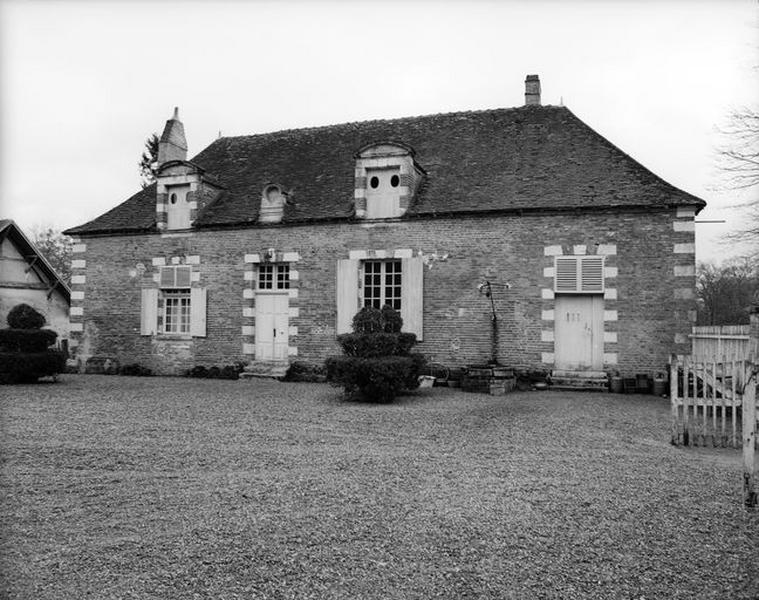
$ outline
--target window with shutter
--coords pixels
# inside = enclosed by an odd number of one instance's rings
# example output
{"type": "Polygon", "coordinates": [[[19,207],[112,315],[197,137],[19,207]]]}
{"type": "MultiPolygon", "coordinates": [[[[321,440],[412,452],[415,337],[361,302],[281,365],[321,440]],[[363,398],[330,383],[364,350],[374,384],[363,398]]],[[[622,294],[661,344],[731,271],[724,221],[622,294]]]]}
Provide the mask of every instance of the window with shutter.
{"type": "Polygon", "coordinates": [[[423,327],[423,261],[421,257],[414,257],[392,260],[337,260],[337,334],[348,333],[352,330],[352,319],[361,306],[373,306],[379,308],[387,304],[399,311],[404,322],[403,330],[417,335],[418,340],[422,341],[423,327]]]}
{"type": "Polygon", "coordinates": [[[556,256],[555,263],[554,292],[559,293],[604,293],[604,256],[556,256]]]}
{"type": "Polygon", "coordinates": [[[192,302],[191,290],[192,272],[192,266],[177,265],[161,267],[159,284],[160,288],[161,308],[160,314],[162,323],[160,330],[162,333],[175,334],[191,334],[193,317],[195,311],[191,310],[192,302]]]}

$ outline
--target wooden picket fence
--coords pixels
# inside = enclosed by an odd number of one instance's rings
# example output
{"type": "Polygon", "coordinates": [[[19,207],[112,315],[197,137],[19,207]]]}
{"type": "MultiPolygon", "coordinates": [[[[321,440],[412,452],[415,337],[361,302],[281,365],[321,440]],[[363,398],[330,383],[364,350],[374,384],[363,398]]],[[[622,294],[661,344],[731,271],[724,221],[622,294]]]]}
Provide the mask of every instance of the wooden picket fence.
{"type": "Polygon", "coordinates": [[[704,359],[697,357],[673,355],[670,360],[671,432],[673,444],[687,446],[714,446],[743,448],[744,482],[744,499],[747,506],[755,506],[757,502],[755,463],[757,420],[756,400],[757,368],[750,356],[746,359],[704,359]]]}
{"type": "Polygon", "coordinates": [[[693,326],[690,336],[692,346],[691,355],[697,359],[713,359],[717,357],[728,359],[746,359],[750,352],[750,325],[723,325],[721,326],[693,326]]]}

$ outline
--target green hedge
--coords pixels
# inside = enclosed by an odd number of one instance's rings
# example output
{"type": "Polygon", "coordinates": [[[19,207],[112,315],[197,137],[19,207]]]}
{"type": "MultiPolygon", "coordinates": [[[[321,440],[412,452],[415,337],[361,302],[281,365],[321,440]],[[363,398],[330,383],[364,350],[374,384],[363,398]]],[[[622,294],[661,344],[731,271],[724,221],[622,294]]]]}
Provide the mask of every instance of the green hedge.
{"type": "Polygon", "coordinates": [[[338,335],[337,340],[346,355],[367,358],[385,356],[407,356],[416,341],[416,335],[412,333],[374,333],[369,335],[356,333],[338,335]]]}
{"type": "Polygon", "coordinates": [[[11,352],[26,352],[35,353],[44,352],[47,348],[55,343],[58,334],[55,331],[47,329],[29,329],[7,328],[5,329],[0,329],[0,351],[11,352]]]}
{"type": "Polygon", "coordinates": [[[418,378],[425,361],[424,356],[417,354],[406,356],[388,356],[364,358],[353,356],[341,356],[331,357],[326,360],[327,381],[343,385],[347,394],[356,399],[386,403],[391,401],[402,391],[417,388],[419,384],[418,378]]]}
{"type": "Polygon", "coordinates": [[[58,351],[50,350],[36,353],[0,352],[0,383],[27,383],[36,381],[40,377],[53,375],[63,372],[65,368],[65,353],[58,351]]]}

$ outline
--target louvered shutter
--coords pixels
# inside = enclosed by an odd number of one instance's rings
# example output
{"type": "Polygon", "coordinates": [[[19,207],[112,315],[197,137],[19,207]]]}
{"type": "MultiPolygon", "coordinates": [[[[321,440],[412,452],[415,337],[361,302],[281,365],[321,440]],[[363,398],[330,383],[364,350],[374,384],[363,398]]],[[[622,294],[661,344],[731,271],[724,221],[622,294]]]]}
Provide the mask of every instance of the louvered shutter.
{"type": "Polygon", "coordinates": [[[174,267],[160,267],[160,288],[173,288],[175,284],[175,271],[174,267]]]}
{"type": "Polygon", "coordinates": [[[555,282],[554,291],[558,293],[576,293],[578,290],[578,264],[577,257],[566,257],[562,256],[555,259],[555,282]]]}
{"type": "Polygon", "coordinates": [[[189,288],[191,284],[191,273],[192,267],[188,266],[176,266],[175,269],[175,286],[178,288],[189,288]]]}
{"type": "Polygon", "coordinates": [[[555,269],[554,292],[559,293],[604,293],[604,256],[562,256],[555,259],[555,269]]]}
{"type": "Polygon", "coordinates": [[[205,288],[192,288],[190,291],[190,332],[192,337],[206,337],[206,304],[207,292],[205,288]]]}
{"type": "Polygon", "coordinates": [[[587,256],[580,259],[580,267],[581,275],[580,290],[584,293],[602,293],[604,290],[604,258],[601,256],[587,256]]]}
{"type": "Polygon", "coordinates": [[[403,331],[415,334],[420,342],[423,338],[423,259],[419,257],[402,259],[402,278],[401,315],[403,322],[403,331]]]}
{"type": "Polygon", "coordinates": [[[336,294],[337,304],[337,309],[336,330],[337,334],[348,333],[352,331],[352,320],[358,310],[358,260],[348,259],[337,260],[336,294]]]}
{"type": "Polygon", "coordinates": [[[160,268],[160,288],[189,288],[191,284],[191,266],[169,266],[160,268]]]}
{"type": "Polygon", "coordinates": [[[158,290],[154,288],[143,288],[141,291],[141,335],[147,336],[156,334],[157,330],[158,304],[158,290]]]}

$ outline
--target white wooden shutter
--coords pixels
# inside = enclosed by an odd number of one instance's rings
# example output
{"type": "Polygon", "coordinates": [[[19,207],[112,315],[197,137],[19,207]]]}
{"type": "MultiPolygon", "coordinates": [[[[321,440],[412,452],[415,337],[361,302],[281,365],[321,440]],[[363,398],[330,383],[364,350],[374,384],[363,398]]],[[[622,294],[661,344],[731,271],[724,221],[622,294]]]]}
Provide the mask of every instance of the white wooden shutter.
{"type": "Polygon", "coordinates": [[[555,268],[554,291],[558,293],[602,293],[604,289],[604,256],[560,256],[555,258],[555,268]]]}
{"type": "Polygon", "coordinates": [[[158,300],[158,289],[154,288],[143,288],[141,291],[141,335],[148,336],[157,334],[158,300]]]}
{"type": "Polygon", "coordinates": [[[175,271],[174,267],[161,267],[160,270],[160,284],[159,284],[161,288],[173,288],[175,284],[175,271]]]}
{"type": "Polygon", "coordinates": [[[193,337],[206,337],[206,302],[207,294],[205,288],[191,288],[190,293],[190,332],[193,337]]]}
{"type": "Polygon", "coordinates": [[[337,260],[336,294],[337,302],[337,311],[336,330],[337,334],[348,333],[352,332],[352,320],[358,310],[358,260],[348,259],[337,260]]]}
{"type": "Polygon", "coordinates": [[[190,287],[191,283],[191,275],[192,267],[188,266],[176,266],[175,269],[175,284],[177,288],[186,288],[190,287]]]}
{"type": "Polygon", "coordinates": [[[577,257],[573,256],[557,256],[555,264],[554,291],[557,292],[571,293],[577,291],[577,257]]]}
{"type": "Polygon", "coordinates": [[[601,256],[586,256],[581,258],[580,263],[580,276],[581,280],[580,285],[580,290],[584,293],[602,293],[604,290],[604,258],[601,256]]]}
{"type": "Polygon", "coordinates": [[[420,342],[423,338],[423,259],[419,257],[402,259],[402,277],[401,316],[403,320],[403,331],[415,333],[420,342]]]}

